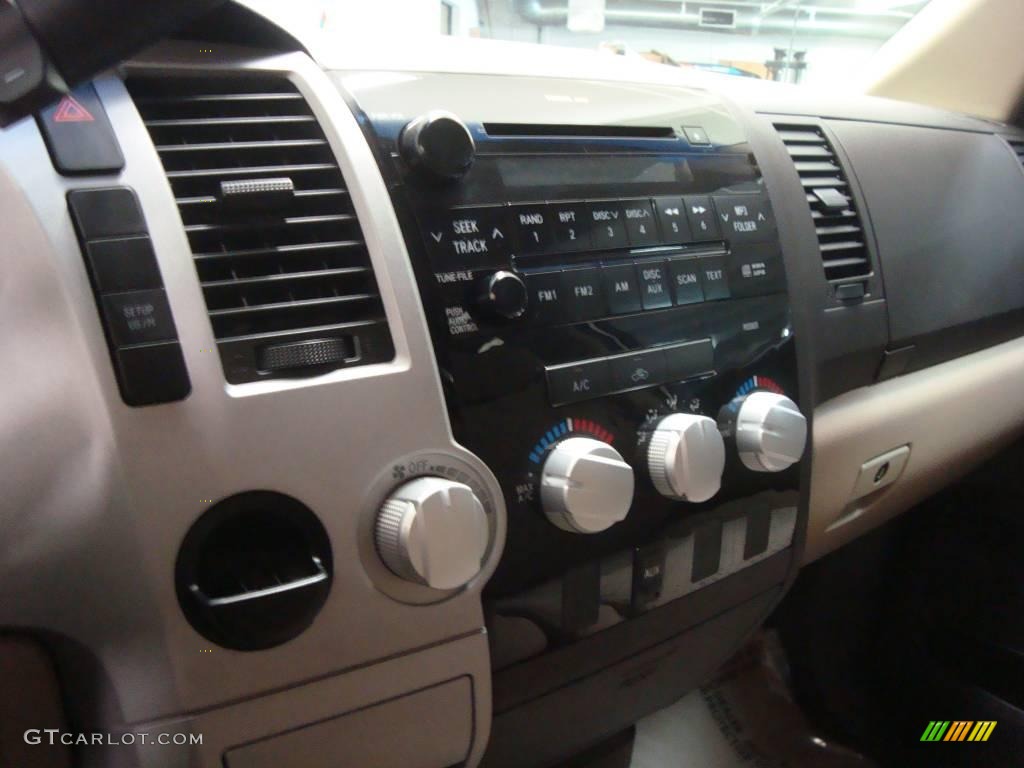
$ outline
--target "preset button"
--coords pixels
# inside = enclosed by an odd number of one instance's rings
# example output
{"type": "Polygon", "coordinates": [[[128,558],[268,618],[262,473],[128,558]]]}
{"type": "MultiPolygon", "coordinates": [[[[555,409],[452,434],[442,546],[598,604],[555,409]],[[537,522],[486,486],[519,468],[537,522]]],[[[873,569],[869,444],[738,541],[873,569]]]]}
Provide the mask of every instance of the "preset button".
{"type": "Polygon", "coordinates": [[[660,240],[653,210],[649,200],[625,201],[623,209],[628,237],[632,246],[643,246],[658,245],[660,240]]]}
{"type": "Polygon", "coordinates": [[[548,205],[549,221],[553,231],[554,244],[558,251],[567,252],[579,251],[591,247],[590,229],[591,223],[588,219],[588,213],[585,206],[580,203],[553,203],[548,205]]]}
{"type": "Polygon", "coordinates": [[[697,241],[721,239],[717,219],[710,197],[706,195],[698,195],[694,196],[687,196],[683,198],[692,239],[697,241]]]}
{"type": "Polygon", "coordinates": [[[629,241],[625,224],[625,217],[621,203],[608,203],[594,202],[588,204],[589,220],[591,227],[591,237],[594,248],[622,248],[628,246],[629,241]]]}
{"type": "Polygon", "coordinates": [[[660,226],[663,242],[670,244],[685,243],[692,239],[687,217],[682,198],[677,196],[654,198],[653,202],[660,226]]]}
{"type": "Polygon", "coordinates": [[[553,236],[551,231],[547,206],[542,204],[534,205],[517,205],[511,207],[511,221],[515,231],[517,244],[517,255],[533,255],[548,252],[553,244],[553,236]]]}

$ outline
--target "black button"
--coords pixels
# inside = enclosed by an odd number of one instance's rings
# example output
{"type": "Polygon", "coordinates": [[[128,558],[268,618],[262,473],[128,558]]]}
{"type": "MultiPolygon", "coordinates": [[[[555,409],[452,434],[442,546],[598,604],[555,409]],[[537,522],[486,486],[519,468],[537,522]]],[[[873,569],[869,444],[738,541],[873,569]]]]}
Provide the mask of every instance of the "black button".
{"type": "Polygon", "coordinates": [[[666,373],[668,381],[682,381],[698,375],[714,371],[714,350],[710,338],[697,341],[666,347],[662,349],[666,364],[666,373]]]}
{"type": "Polygon", "coordinates": [[[553,232],[555,248],[563,252],[572,252],[586,249],[591,247],[590,229],[591,223],[588,218],[588,211],[582,203],[553,203],[548,205],[549,221],[553,232]]]}
{"type": "Polygon", "coordinates": [[[113,344],[120,347],[176,339],[176,331],[165,292],[161,289],[103,295],[102,301],[103,312],[113,344]]]}
{"type": "Polygon", "coordinates": [[[780,257],[773,255],[760,256],[733,253],[730,258],[731,266],[729,280],[732,296],[743,298],[778,293],[785,289],[780,257]]]}
{"type": "Polygon", "coordinates": [[[77,88],[54,105],[42,111],[38,121],[55,168],[63,175],[106,173],[116,173],[124,167],[124,161],[118,143],[104,109],[92,84],[87,84],[77,88]]]}
{"type": "Polygon", "coordinates": [[[705,195],[685,196],[683,199],[692,239],[696,241],[721,239],[716,216],[710,197],[705,195]]]}
{"type": "Polygon", "coordinates": [[[517,247],[517,255],[534,255],[550,251],[553,243],[553,235],[550,227],[548,207],[542,204],[533,205],[517,205],[511,207],[511,222],[515,232],[517,247]]]}
{"type": "Polygon", "coordinates": [[[596,318],[606,314],[606,307],[601,283],[600,270],[595,267],[575,270],[567,270],[562,273],[563,299],[566,309],[566,317],[570,320],[584,320],[596,318]]]}
{"type": "Polygon", "coordinates": [[[673,244],[689,242],[692,238],[683,202],[681,197],[658,197],[653,200],[655,210],[660,226],[663,242],[673,244]]]}
{"type": "Polygon", "coordinates": [[[640,289],[635,268],[632,263],[609,266],[603,268],[604,286],[610,311],[614,314],[624,314],[638,312],[642,307],[640,289]]]}
{"type": "Polygon", "coordinates": [[[550,367],[546,371],[550,400],[553,405],[558,405],[575,402],[605,394],[610,391],[607,361],[600,359],[581,363],[550,367]]]}
{"type": "Polygon", "coordinates": [[[602,249],[609,248],[623,248],[628,246],[629,241],[625,225],[625,218],[621,204],[615,203],[593,202],[587,204],[588,218],[592,243],[594,248],[602,249]]]}
{"type": "Polygon", "coordinates": [[[192,389],[180,346],[176,341],[117,350],[114,356],[118,382],[123,401],[130,406],[143,406],[185,399],[192,389]]]}
{"type": "Polygon", "coordinates": [[[658,309],[672,306],[672,297],[665,261],[658,262],[642,262],[637,264],[637,270],[640,276],[640,281],[643,309],[658,309]]]}
{"type": "Polygon", "coordinates": [[[627,233],[632,246],[642,246],[657,245],[661,242],[659,236],[653,210],[649,200],[630,200],[623,204],[627,233]]]}
{"type": "Polygon", "coordinates": [[[424,240],[431,255],[436,257],[436,267],[443,268],[502,266],[507,263],[511,250],[510,238],[511,230],[507,221],[508,210],[504,205],[457,209],[427,218],[424,224],[424,240]]]}
{"type": "Polygon", "coordinates": [[[525,276],[528,292],[528,305],[531,309],[531,315],[534,321],[540,323],[555,323],[564,319],[566,305],[564,297],[561,271],[529,274],[525,276]]]}
{"type": "Polygon", "coordinates": [[[710,138],[704,129],[699,126],[683,126],[684,133],[689,143],[695,146],[706,146],[711,144],[710,138]]]}
{"type": "Polygon", "coordinates": [[[669,265],[675,300],[676,305],[684,305],[702,302],[704,297],[699,271],[699,262],[696,258],[671,259],[669,265]]]}
{"type": "Polygon", "coordinates": [[[665,361],[661,350],[651,350],[635,354],[609,358],[612,386],[616,390],[623,390],[660,384],[666,382],[666,374],[665,361]]]}
{"type": "Polygon", "coordinates": [[[763,196],[755,194],[742,195],[714,196],[714,202],[721,228],[726,239],[733,244],[739,244],[771,241],[775,235],[775,226],[770,207],[763,196]]]}
{"type": "Polygon", "coordinates": [[[716,521],[707,524],[694,531],[693,563],[691,574],[691,581],[696,582],[713,575],[719,570],[721,554],[723,525],[721,521],[716,521]]]}
{"type": "Polygon", "coordinates": [[[126,187],[113,187],[111,188],[81,189],[70,191],[67,196],[69,206],[81,241],[104,238],[147,234],[145,222],[137,199],[133,190],[126,187]]]}
{"type": "Polygon", "coordinates": [[[150,239],[144,236],[138,237],[94,241],[86,243],[86,254],[96,290],[101,293],[116,292],[152,288],[161,288],[163,284],[150,239]]]}
{"type": "Polygon", "coordinates": [[[730,298],[730,291],[723,257],[698,258],[698,263],[704,297],[708,301],[730,298]]]}

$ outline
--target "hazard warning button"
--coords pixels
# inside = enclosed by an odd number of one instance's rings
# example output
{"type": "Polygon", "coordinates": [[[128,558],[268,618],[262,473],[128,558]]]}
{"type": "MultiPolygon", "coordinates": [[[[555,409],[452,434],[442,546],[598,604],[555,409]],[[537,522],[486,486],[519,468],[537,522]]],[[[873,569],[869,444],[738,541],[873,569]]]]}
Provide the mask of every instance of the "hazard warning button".
{"type": "Polygon", "coordinates": [[[37,120],[57,171],[63,175],[76,175],[118,173],[123,167],[124,161],[118,143],[106,114],[94,88],[91,84],[86,84],[65,95],[61,100],[42,111],[37,120]]]}

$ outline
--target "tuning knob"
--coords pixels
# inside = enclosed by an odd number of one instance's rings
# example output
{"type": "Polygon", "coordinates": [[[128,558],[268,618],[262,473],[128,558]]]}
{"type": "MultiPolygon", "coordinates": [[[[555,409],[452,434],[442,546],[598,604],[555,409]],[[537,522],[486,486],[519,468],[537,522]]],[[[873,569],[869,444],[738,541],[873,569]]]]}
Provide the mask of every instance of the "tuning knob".
{"type": "Polygon", "coordinates": [[[470,169],[475,157],[475,143],[469,130],[459,118],[449,113],[438,111],[432,111],[413,120],[404,127],[399,138],[399,148],[402,156],[410,166],[439,181],[450,181],[460,178],[470,169]]]}
{"type": "Polygon", "coordinates": [[[632,503],[634,484],[633,470],[611,445],[591,438],[573,437],[558,443],[544,463],[541,480],[541,501],[545,514],[553,524],[564,530],[576,533],[599,533],[625,518],[632,503]]]}
{"type": "Polygon", "coordinates": [[[379,554],[389,569],[402,578],[440,590],[450,590],[463,586],[479,573],[489,540],[488,519],[482,503],[468,485],[437,477],[421,477],[399,487],[381,506],[375,523],[375,539],[379,554]]]}
{"type": "Polygon", "coordinates": [[[528,304],[528,293],[525,284],[521,278],[513,272],[506,270],[499,270],[483,277],[480,282],[476,304],[485,315],[504,320],[511,320],[521,317],[526,311],[528,304]]]}
{"type": "Polygon", "coordinates": [[[648,469],[652,482],[659,493],[669,498],[694,502],[703,502],[713,497],[719,491],[725,463],[725,445],[715,421],[706,416],[676,412],[660,420],[652,433],[647,453],[648,469]]]}
{"type": "Polygon", "coordinates": [[[786,396],[770,392],[753,392],[742,401],[736,419],[736,440],[740,459],[747,468],[761,472],[781,472],[800,460],[805,448],[807,431],[806,420],[795,403],[786,396]]]}

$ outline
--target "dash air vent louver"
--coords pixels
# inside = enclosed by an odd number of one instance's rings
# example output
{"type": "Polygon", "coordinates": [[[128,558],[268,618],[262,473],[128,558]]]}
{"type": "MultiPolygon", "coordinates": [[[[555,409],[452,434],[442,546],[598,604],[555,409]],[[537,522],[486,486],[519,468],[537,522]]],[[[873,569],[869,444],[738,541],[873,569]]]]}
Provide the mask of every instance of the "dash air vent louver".
{"type": "Polygon", "coordinates": [[[392,343],[364,240],[346,185],[328,142],[308,103],[288,79],[271,76],[146,76],[131,77],[126,84],[153,140],[174,193],[192,252],[228,382],[239,383],[273,377],[310,375],[345,366],[391,360],[392,343]]]}
{"type": "Polygon", "coordinates": [[[863,285],[872,271],[869,255],[859,215],[849,187],[848,180],[831,145],[820,128],[810,124],[775,124],[776,128],[792,159],[801,180],[814,223],[826,278],[838,296],[843,295],[838,286],[848,283],[863,285]]]}
{"type": "Polygon", "coordinates": [[[1024,139],[1020,139],[1006,138],[1007,143],[1016,155],[1022,167],[1024,167],[1024,139]]]}

